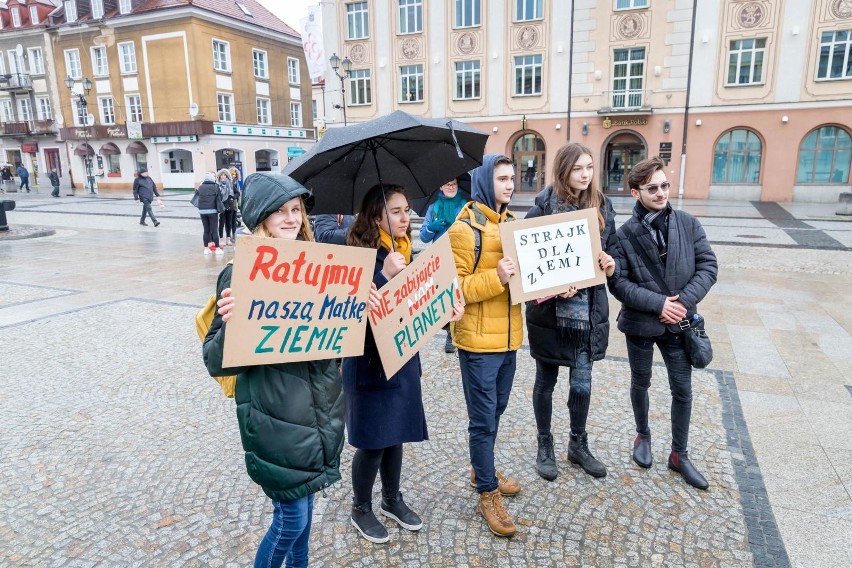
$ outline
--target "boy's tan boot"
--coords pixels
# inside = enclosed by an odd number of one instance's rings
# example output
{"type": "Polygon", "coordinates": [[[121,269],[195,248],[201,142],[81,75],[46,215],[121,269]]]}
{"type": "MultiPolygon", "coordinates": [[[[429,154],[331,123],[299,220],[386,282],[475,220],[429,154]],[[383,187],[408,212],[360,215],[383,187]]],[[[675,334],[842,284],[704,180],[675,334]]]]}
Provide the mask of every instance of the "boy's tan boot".
{"type": "MultiPolygon", "coordinates": [[[[503,496],[512,496],[516,495],[521,491],[521,487],[519,483],[513,479],[508,478],[498,471],[494,471],[498,480],[498,489],[503,496]]],[[[474,470],[471,467],[470,478],[470,483],[471,487],[476,488],[476,479],[474,470]]]]}
{"type": "Polygon", "coordinates": [[[495,535],[503,537],[509,537],[514,535],[516,531],[515,524],[505,508],[499,488],[494,490],[480,494],[480,510],[489,528],[495,535]]]}

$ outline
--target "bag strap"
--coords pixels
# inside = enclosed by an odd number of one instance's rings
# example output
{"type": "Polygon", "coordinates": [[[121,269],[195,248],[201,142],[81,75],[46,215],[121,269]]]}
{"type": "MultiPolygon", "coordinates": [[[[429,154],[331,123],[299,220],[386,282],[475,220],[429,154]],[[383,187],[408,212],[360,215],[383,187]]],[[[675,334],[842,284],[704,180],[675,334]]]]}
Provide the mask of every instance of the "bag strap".
{"type": "Polygon", "coordinates": [[[477,228],[473,226],[469,218],[465,218],[460,220],[465,223],[470,227],[474,234],[474,265],[471,274],[475,272],[479,262],[481,254],[481,231],[477,228]]]}
{"type": "Polygon", "coordinates": [[[632,245],[635,251],[643,258],[652,277],[660,288],[667,296],[671,296],[671,292],[662,275],[659,271],[657,266],[645,248],[641,246],[636,236],[630,228],[625,223],[622,228],[632,245]]]}

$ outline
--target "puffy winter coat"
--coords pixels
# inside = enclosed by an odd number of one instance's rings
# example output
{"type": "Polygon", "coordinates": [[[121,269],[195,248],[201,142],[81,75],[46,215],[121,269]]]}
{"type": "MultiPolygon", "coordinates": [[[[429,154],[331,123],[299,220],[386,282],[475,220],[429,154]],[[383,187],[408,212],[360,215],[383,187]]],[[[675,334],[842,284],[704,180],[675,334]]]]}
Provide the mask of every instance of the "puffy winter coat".
{"type": "MultiPolygon", "coordinates": [[[[526,302],[526,320],[531,356],[535,359],[547,363],[564,366],[573,366],[575,362],[575,346],[564,338],[559,331],[556,316],[556,300],[552,299],[542,303],[526,302]]],[[[590,322],[590,349],[592,360],[596,361],[604,359],[608,345],[609,331],[609,305],[605,284],[591,287],[590,322]]],[[[605,198],[601,208],[605,221],[604,231],[601,235],[601,245],[604,250],[609,252],[615,244],[615,212],[609,199],[605,198]]],[[[553,192],[551,187],[547,187],[536,196],[534,207],[529,210],[525,218],[531,218],[553,214],[553,192]]]]}
{"type": "Polygon", "coordinates": [[[648,253],[668,287],[671,294],[679,296],[679,301],[687,308],[687,318],[696,312],[698,303],[704,298],[716,281],[718,270],[717,260],[700,222],[690,214],[679,210],[672,210],[668,223],[666,265],[660,262],[653,237],[634,213],[616,233],[616,244],[609,252],[616,260],[616,269],[608,284],[610,291],[623,304],[617,319],[619,330],[626,334],[647,337],[652,337],[663,334],[667,329],[674,333],[682,332],[677,325],[660,323],[659,318],[668,294],[659,287],[642,256],[637,252],[625,233],[625,227],[629,227],[639,243],[648,253]]]}
{"type": "Polygon", "coordinates": [[[221,200],[218,185],[213,181],[205,181],[197,188],[198,198],[198,203],[197,208],[200,210],[212,210],[215,212],[217,209],[217,205],[221,200]]]}

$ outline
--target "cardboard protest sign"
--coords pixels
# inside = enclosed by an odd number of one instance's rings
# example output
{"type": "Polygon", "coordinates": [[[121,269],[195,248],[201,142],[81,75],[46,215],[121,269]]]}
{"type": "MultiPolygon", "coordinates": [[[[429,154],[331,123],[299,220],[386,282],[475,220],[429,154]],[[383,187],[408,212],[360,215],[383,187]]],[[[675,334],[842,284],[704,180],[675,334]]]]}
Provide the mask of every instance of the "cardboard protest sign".
{"type": "Polygon", "coordinates": [[[604,271],[600,269],[597,260],[601,247],[597,210],[590,208],[583,210],[500,224],[500,231],[504,254],[515,260],[519,271],[509,280],[512,302],[516,304],[565,292],[573,285],[579,289],[603,283],[607,280],[604,271]]]}
{"type": "Polygon", "coordinates": [[[237,239],[231,286],[235,303],[231,318],[226,325],[223,364],[228,367],[326,359],[362,355],[369,309],[367,305],[375,260],[376,250],[273,238],[242,236],[237,239]]]}
{"type": "Polygon", "coordinates": [[[382,300],[380,308],[370,312],[370,323],[386,377],[389,379],[451,319],[453,302],[462,300],[454,259],[448,235],[444,235],[421,253],[401,272],[379,290],[382,300]]]}

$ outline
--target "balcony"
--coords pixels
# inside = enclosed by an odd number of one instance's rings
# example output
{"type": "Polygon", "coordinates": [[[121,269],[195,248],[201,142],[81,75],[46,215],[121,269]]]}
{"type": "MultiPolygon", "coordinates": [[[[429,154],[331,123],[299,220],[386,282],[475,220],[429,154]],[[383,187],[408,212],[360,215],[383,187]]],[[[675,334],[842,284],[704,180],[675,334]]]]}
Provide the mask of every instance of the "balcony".
{"type": "Polygon", "coordinates": [[[0,135],[17,136],[26,136],[30,135],[31,131],[29,122],[7,122],[3,123],[0,123],[0,135]]]}
{"type": "Polygon", "coordinates": [[[650,114],[654,111],[651,105],[651,95],[653,91],[649,89],[628,89],[622,90],[603,91],[601,94],[601,108],[597,114],[613,114],[620,113],[643,114],[650,114]]]}
{"type": "Polygon", "coordinates": [[[32,90],[32,80],[29,74],[15,73],[8,73],[4,74],[0,74],[0,91],[28,91],[32,90]]]}

